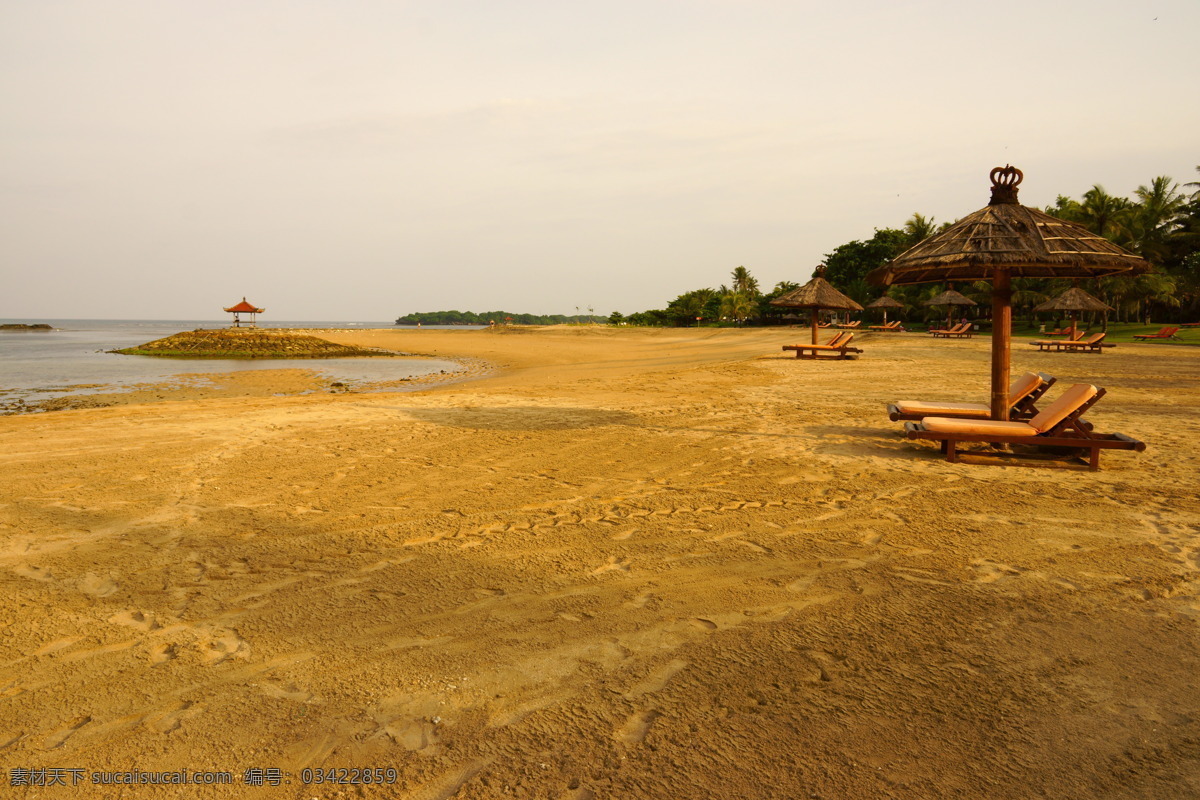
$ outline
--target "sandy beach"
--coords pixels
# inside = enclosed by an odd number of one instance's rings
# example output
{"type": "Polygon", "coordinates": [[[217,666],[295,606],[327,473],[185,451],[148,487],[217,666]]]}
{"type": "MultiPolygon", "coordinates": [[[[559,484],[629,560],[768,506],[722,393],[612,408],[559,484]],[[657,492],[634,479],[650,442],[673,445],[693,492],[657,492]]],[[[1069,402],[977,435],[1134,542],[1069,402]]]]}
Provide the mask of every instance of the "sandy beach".
{"type": "Polygon", "coordinates": [[[344,331],[319,334],[338,342],[466,361],[456,380],[405,393],[329,392],[275,397],[269,372],[238,377],[223,390],[176,384],[127,396],[117,406],[0,417],[0,795],[17,797],[366,798],[1193,798],[1200,795],[1200,348],[1123,344],[1100,355],[1040,353],[1018,340],[1012,370],[1052,372],[1063,386],[1088,381],[1109,390],[1088,417],[1098,429],[1145,440],[1146,452],[1106,452],[1099,473],[1064,464],[1018,466],[971,454],[949,465],[930,444],[907,441],[884,407],[897,399],[988,400],[988,340],[934,341],[920,334],[859,334],[860,359],[816,363],[781,353],[781,345],[806,341],[807,329],[690,330],[562,328],[461,331],[344,331]],[[93,772],[228,771],[234,784],[92,788],[93,772]],[[82,770],[79,786],[9,788],[14,769],[82,770]],[[394,770],[387,785],[314,782],[359,777],[330,768],[394,770]],[[248,786],[248,769],[279,770],[280,786],[248,786]]]}

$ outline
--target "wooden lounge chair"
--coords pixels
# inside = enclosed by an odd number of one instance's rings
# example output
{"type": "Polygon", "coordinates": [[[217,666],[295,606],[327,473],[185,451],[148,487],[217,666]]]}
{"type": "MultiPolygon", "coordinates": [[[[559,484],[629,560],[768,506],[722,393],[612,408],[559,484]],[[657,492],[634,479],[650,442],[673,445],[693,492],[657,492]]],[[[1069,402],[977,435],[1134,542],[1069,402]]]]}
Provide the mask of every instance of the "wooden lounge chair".
{"type": "Polygon", "coordinates": [[[928,332],[935,337],[954,333],[964,328],[965,323],[959,323],[945,329],[935,328],[930,328],[928,332]]]}
{"type": "Polygon", "coordinates": [[[1107,334],[1105,332],[1101,332],[1084,339],[1073,341],[1062,341],[1056,342],[1056,350],[1061,351],[1076,351],[1102,353],[1102,348],[1109,347],[1113,347],[1114,345],[1102,343],[1107,334]]]}
{"type": "Polygon", "coordinates": [[[1157,333],[1149,334],[1136,334],[1132,336],[1136,340],[1159,339],[1178,339],[1177,333],[1179,332],[1179,327],[1168,326],[1160,329],[1157,333]]]}
{"type": "Polygon", "coordinates": [[[929,331],[934,337],[943,338],[956,337],[954,338],[969,337],[973,335],[973,331],[971,323],[961,323],[948,329],[936,330],[929,331]]]}
{"type": "Polygon", "coordinates": [[[944,417],[929,417],[920,422],[905,422],[907,438],[939,441],[949,463],[957,461],[957,445],[965,442],[1070,448],[1088,451],[1087,464],[1092,471],[1098,469],[1101,449],[1119,449],[1144,451],[1145,443],[1119,433],[1096,434],[1092,425],[1080,417],[1106,393],[1104,389],[1086,384],[1076,384],[1069,388],[1060,398],[1027,422],[955,419],[944,417]]]}
{"type": "Polygon", "coordinates": [[[1102,343],[1106,336],[1106,332],[1099,332],[1085,339],[1069,340],[1035,340],[1030,343],[1043,352],[1079,351],[1102,352],[1102,348],[1111,347],[1116,345],[1102,343]]]}
{"type": "Polygon", "coordinates": [[[848,331],[841,331],[825,345],[816,344],[792,345],[786,345],[781,348],[785,351],[794,350],[797,358],[831,358],[842,359],[847,358],[849,353],[861,354],[863,350],[849,346],[854,334],[848,331]]]}
{"type": "Polygon", "coordinates": [[[875,331],[901,331],[901,321],[897,320],[886,324],[874,326],[869,326],[869,329],[875,331]]]}
{"type": "MultiPolygon", "coordinates": [[[[947,417],[986,420],[990,415],[990,408],[987,404],[977,403],[925,401],[899,401],[887,407],[890,421],[922,420],[927,417],[947,417]]],[[[1056,381],[1056,377],[1042,373],[1026,372],[1011,383],[1009,392],[1010,420],[1027,420],[1039,413],[1035,404],[1056,381]]]]}

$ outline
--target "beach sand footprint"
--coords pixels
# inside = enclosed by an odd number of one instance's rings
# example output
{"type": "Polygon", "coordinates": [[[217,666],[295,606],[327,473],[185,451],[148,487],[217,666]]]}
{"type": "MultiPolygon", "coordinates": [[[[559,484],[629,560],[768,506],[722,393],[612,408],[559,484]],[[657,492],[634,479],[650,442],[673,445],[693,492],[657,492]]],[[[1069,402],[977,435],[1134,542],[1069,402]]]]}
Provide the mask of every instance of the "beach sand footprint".
{"type": "Polygon", "coordinates": [[[661,714],[655,709],[644,709],[631,714],[620,728],[613,734],[617,740],[628,745],[634,745],[641,744],[646,738],[654,722],[661,714]]]}

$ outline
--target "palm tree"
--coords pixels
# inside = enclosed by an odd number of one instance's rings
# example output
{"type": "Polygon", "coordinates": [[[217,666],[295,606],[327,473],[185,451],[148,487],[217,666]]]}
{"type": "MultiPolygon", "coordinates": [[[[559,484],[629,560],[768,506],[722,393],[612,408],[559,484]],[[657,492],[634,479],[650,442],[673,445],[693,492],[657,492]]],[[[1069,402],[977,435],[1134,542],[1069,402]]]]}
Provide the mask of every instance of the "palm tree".
{"type": "Polygon", "coordinates": [[[751,276],[750,272],[743,266],[738,266],[731,272],[732,284],[732,290],[736,293],[742,293],[752,298],[758,296],[759,292],[759,288],[757,280],[751,276]]]}
{"type": "Polygon", "coordinates": [[[904,223],[903,229],[908,241],[907,246],[912,247],[940,230],[933,217],[927,218],[919,213],[914,213],[911,218],[904,223]]]}
{"type": "Polygon", "coordinates": [[[1129,200],[1108,194],[1101,185],[1095,184],[1091,189],[1084,193],[1083,200],[1074,210],[1076,217],[1074,221],[1081,223],[1094,233],[1114,240],[1123,228],[1130,204],[1129,200]]]}
{"type": "Polygon", "coordinates": [[[1167,252],[1167,240],[1170,234],[1179,224],[1179,216],[1189,199],[1179,191],[1178,186],[1168,176],[1160,176],[1153,179],[1150,186],[1140,185],[1135,192],[1140,201],[1134,208],[1133,221],[1134,232],[1133,249],[1148,260],[1160,262],[1167,252]]]}
{"type": "Polygon", "coordinates": [[[731,318],[736,320],[739,324],[744,323],[746,319],[754,315],[755,311],[755,305],[752,299],[745,293],[739,291],[726,294],[722,297],[720,305],[720,318],[731,318]]]}

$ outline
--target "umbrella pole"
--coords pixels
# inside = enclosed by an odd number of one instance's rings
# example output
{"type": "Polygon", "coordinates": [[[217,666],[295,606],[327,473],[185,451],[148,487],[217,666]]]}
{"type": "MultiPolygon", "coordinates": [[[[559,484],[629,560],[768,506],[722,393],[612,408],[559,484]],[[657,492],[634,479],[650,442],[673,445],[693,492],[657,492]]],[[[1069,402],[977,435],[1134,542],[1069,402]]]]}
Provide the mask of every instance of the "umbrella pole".
{"type": "Polygon", "coordinates": [[[1072,311],[1071,316],[1071,325],[1069,337],[1069,341],[1075,341],[1076,337],[1076,323],[1077,313],[1072,311]]]}
{"type": "Polygon", "coordinates": [[[811,310],[811,322],[812,344],[816,345],[819,344],[819,339],[818,318],[819,314],[818,309],[814,307],[811,310]]]}
{"type": "Polygon", "coordinates": [[[991,419],[996,420],[1007,421],[1009,416],[1008,387],[1010,367],[1011,307],[1011,276],[1007,269],[996,269],[993,279],[992,312],[992,362],[991,385],[991,419]]]}

